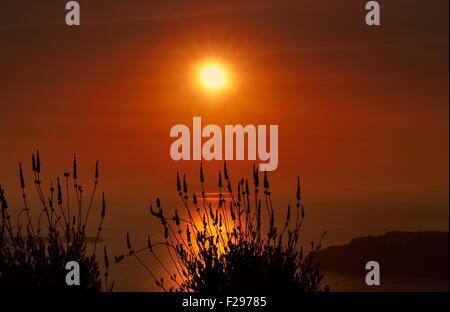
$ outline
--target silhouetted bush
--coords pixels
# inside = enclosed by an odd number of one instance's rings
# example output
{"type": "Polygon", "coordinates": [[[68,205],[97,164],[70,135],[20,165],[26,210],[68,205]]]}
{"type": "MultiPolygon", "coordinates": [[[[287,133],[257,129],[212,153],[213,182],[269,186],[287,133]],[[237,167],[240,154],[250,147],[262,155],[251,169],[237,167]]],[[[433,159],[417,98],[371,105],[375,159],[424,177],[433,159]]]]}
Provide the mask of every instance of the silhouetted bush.
{"type": "MultiPolygon", "coordinates": [[[[63,184],[58,177],[55,188],[51,183],[48,193],[44,192],[40,175],[41,169],[39,152],[32,155],[32,169],[34,177],[34,184],[40,204],[39,217],[34,223],[30,212],[32,208],[27,198],[24,174],[21,163],[19,167],[20,187],[22,191],[23,207],[16,217],[10,215],[4,191],[0,186],[1,221],[0,234],[0,290],[23,289],[90,291],[99,291],[102,285],[99,268],[95,253],[105,214],[105,200],[103,194],[100,223],[94,243],[94,247],[90,255],[87,251],[87,245],[86,226],[88,221],[97,187],[99,175],[97,161],[96,165],[94,185],[87,207],[83,204],[84,189],[78,184],[76,156],[74,157],[72,174],[64,173],[63,184]],[[66,273],[65,266],[68,261],[77,261],[80,266],[81,286],[67,286],[65,280],[66,273]],[[71,204],[69,186],[73,182],[73,192],[76,198],[74,208],[71,204]]],[[[113,285],[108,285],[108,271],[109,265],[106,248],[104,246],[106,290],[112,290],[113,285]]]]}
{"type": "Polygon", "coordinates": [[[202,165],[200,170],[201,195],[188,193],[188,184],[184,175],[182,180],[177,172],[177,187],[178,195],[181,200],[184,212],[183,217],[176,209],[170,218],[163,209],[160,199],[156,198],[156,210],[150,204],[150,212],[161,224],[164,240],[154,243],[148,237],[148,246],[138,250],[133,249],[130,238],[127,232],[127,243],[128,253],[115,257],[116,262],[120,262],[127,256],[136,258],[146,269],[159,287],[165,291],[224,292],[236,291],[277,292],[311,292],[327,290],[329,286],[321,287],[322,276],[319,263],[314,258],[320,247],[320,242],[316,247],[312,242],[309,251],[305,252],[299,242],[300,230],[304,220],[304,209],[301,198],[299,177],[297,183],[295,208],[288,206],[285,219],[281,227],[275,223],[275,213],[272,203],[267,171],[264,173],[262,189],[258,169],[253,167],[253,187],[251,191],[248,179],[239,179],[234,190],[225,162],[223,172],[219,171],[218,182],[217,204],[213,204],[204,188],[205,179],[202,165]],[[158,278],[154,270],[139,257],[141,252],[149,252],[167,274],[169,282],[164,277],[158,278]],[[162,258],[163,252],[167,255],[162,258]]]}

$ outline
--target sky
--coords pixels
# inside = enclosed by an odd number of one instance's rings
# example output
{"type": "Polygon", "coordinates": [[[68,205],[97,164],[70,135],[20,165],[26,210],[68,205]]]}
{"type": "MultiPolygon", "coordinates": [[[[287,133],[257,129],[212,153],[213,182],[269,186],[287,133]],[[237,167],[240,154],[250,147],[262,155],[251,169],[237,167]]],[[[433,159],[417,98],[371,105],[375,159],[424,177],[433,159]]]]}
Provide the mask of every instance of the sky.
{"type": "MultiPolygon", "coordinates": [[[[193,191],[198,190],[198,161],[174,162],[168,151],[174,139],[169,136],[170,128],[178,123],[192,127],[192,116],[201,116],[204,124],[279,124],[279,162],[277,170],[269,174],[274,198],[282,214],[288,203],[294,201],[297,175],[301,177],[307,218],[304,237],[317,239],[327,229],[326,245],[344,243],[358,235],[380,234],[390,230],[448,230],[449,133],[448,104],[448,1],[381,1],[381,27],[368,27],[364,22],[366,1],[306,1],[127,1],[111,0],[81,1],[81,26],[66,27],[64,1],[45,1],[15,0],[0,3],[0,181],[11,201],[19,204],[18,161],[25,163],[25,176],[31,177],[31,155],[38,147],[43,162],[44,182],[53,181],[71,168],[73,153],[77,154],[82,182],[88,187],[92,182],[95,160],[100,162],[101,188],[108,200],[109,213],[104,235],[112,241],[114,251],[124,250],[126,230],[138,239],[159,231],[158,224],[148,216],[148,204],[158,197],[169,206],[176,207],[176,171],[186,173],[193,191]],[[194,72],[195,65],[209,58],[218,59],[229,67],[232,89],[213,96],[199,88],[194,72]]],[[[249,176],[253,161],[230,161],[231,177],[249,176]]],[[[204,162],[209,188],[215,192],[218,171],[223,162],[204,162]]]]}

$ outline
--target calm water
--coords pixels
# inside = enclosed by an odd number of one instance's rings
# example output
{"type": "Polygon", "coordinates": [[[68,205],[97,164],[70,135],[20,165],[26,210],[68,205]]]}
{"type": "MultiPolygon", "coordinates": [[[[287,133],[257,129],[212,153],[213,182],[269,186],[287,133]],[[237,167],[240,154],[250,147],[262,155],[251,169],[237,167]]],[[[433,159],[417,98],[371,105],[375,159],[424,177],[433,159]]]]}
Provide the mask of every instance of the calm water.
{"type": "MultiPolygon", "coordinates": [[[[445,277],[441,280],[423,280],[401,279],[384,279],[381,276],[381,285],[372,287],[366,286],[364,280],[364,276],[359,277],[351,275],[346,275],[327,272],[324,272],[324,283],[330,286],[332,291],[344,292],[347,291],[411,291],[415,292],[432,291],[449,291],[449,284],[445,277]]],[[[135,259],[130,258],[123,263],[112,265],[113,274],[116,281],[115,291],[159,291],[160,289],[155,286],[154,282],[142,266],[139,265],[135,259]]],[[[158,273],[163,274],[162,269],[158,273]]]]}
{"type": "Polygon", "coordinates": [[[370,287],[365,285],[364,276],[358,277],[358,276],[324,272],[324,283],[330,286],[332,291],[402,291],[411,291],[415,292],[432,291],[449,291],[449,284],[445,277],[441,280],[423,280],[402,278],[392,279],[394,278],[385,279],[381,276],[381,286],[372,286],[370,287]]]}

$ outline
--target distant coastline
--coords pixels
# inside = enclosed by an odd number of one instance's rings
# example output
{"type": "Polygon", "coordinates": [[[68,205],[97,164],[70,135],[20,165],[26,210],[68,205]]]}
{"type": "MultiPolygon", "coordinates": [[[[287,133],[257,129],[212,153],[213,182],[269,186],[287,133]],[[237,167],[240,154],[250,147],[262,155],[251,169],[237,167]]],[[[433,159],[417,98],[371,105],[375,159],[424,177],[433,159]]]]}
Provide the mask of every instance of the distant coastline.
{"type": "Polygon", "coordinates": [[[448,291],[449,273],[448,269],[449,253],[449,232],[427,231],[410,232],[398,231],[391,231],[379,236],[366,236],[354,238],[348,244],[325,248],[319,252],[318,256],[325,278],[325,282],[331,283],[332,290],[353,291],[370,291],[374,290],[385,291],[448,291]],[[365,270],[365,263],[373,260],[379,262],[381,270],[381,286],[369,287],[364,284],[365,270]]]}

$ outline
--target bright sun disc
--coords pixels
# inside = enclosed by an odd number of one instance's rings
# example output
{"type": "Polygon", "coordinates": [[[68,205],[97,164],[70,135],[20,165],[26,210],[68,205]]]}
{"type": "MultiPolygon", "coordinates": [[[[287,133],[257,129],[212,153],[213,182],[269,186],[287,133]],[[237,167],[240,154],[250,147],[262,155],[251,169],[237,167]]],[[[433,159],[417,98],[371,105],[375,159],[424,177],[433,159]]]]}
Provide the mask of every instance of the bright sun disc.
{"type": "Polygon", "coordinates": [[[204,87],[210,90],[216,90],[224,88],[226,84],[226,75],[225,71],[221,65],[212,63],[211,64],[207,64],[202,67],[200,71],[200,81],[204,87]]]}

